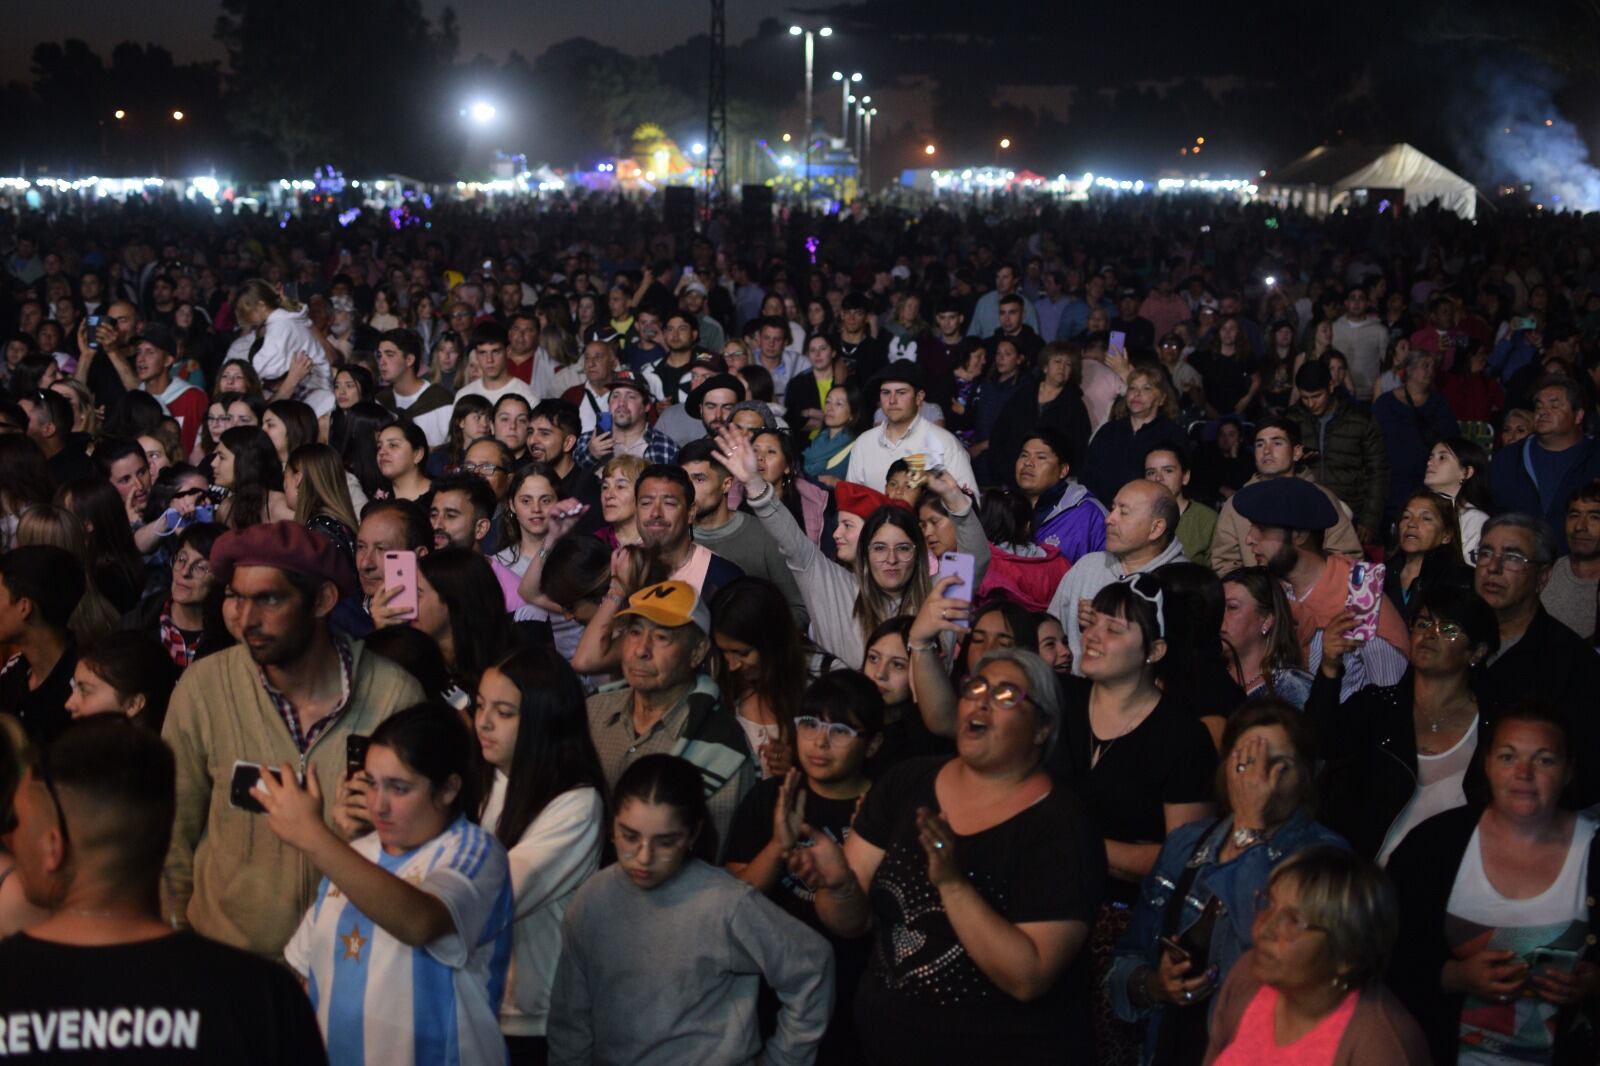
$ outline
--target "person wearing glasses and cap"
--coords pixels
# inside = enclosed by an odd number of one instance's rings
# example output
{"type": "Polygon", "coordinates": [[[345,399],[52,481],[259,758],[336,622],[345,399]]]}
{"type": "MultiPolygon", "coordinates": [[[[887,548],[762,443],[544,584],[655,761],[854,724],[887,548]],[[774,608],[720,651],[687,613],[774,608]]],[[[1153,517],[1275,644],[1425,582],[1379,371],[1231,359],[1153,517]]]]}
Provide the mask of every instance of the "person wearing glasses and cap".
{"type": "Polygon", "coordinates": [[[1072,791],[1054,782],[1045,767],[1061,731],[1063,709],[1053,672],[1033,651],[1008,647],[989,652],[962,685],[955,724],[957,755],[909,759],[892,766],[868,793],[843,848],[807,821],[799,825],[788,873],[813,889],[817,918],[835,937],[874,937],[874,951],[856,996],[856,1017],[873,1021],[859,1032],[868,1061],[940,1063],[996,1062],[1036,1064],[1061,1061],[1062,1048],[1091,1046],[1087,938],[1102,891],[1105,860],[1097,829],[1072,791]]]}

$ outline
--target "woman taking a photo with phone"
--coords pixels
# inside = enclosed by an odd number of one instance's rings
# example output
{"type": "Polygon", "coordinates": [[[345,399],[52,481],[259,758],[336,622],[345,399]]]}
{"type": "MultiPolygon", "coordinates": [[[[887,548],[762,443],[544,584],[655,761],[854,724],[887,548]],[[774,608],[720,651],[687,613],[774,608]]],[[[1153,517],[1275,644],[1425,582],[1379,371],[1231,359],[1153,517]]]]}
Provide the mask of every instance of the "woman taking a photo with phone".
{"type": "Polygon", "coordinates": [[[314,769],[301,786],[290,763],[260,776],[253,792],[264,809],[267,828],[302,853],[324,874],[316,899],[284,951],[287,963],[306,981],[333,1063],[425,1062],[452,1065],[504,1061],[505,1047],[495,1015],[509,951],[512,899],[505,850],[489,832],[469,820],[477,805],[468,731],[456,712],[439,704],[418,704],[396,713],[373,731],[365,760],[371,832],[348,844],[322,819],[323,789],[314,769]]]}
{"type": "MultiPolygon", "coordinates": [[[[746,503],[778,545],[790,569],[804,578],[798,582],[818,645],[855,669],[864,661],[866,639],[883,621],[901,614],[915,613],[929,594],[926,547],[918,523],[908,510],[892,506],[879,507],[864,524],[851,568],[829,563],[782,502],[777,489],[761,477],[755,454],[740,433],[719,430],[716,458],[745,488],[746,503]]],[[[943,498],[957,528],[957,548],[973,557],[974,587],[980,584],[991,553],[973,502],[945,470],[928,471],[927,486],[943,498]]]]}

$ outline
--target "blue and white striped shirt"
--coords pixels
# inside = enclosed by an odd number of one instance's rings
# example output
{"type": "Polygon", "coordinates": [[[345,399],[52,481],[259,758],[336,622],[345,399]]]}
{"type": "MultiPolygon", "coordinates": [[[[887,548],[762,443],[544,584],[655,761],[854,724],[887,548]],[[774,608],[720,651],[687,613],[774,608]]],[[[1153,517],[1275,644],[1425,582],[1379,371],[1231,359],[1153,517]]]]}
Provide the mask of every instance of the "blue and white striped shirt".
{"type": "Polygon", "coordinates": [[[325,877],[320,884],[317,897],[285,951],[288,964],[308,980],[308,990],[334,1066],[435,1066],[505,1062],[507,1050],[496,1020],[511,951],[512,891],[505,850],[492,834],[461,816],[440,835],[409,852],[393,856],[383,851],[375,832],[351,844],[362,856],[440,900],[449,911],[456,931],[418,949],[404,944],[365,916],[325,877]]]}

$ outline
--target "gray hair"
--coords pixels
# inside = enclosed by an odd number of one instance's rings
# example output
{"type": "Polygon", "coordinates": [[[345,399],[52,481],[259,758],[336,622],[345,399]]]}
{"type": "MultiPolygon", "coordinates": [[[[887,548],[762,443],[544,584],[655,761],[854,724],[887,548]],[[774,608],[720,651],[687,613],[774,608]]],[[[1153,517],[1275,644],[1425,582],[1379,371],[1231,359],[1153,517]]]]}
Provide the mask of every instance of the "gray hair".
{"type": "Polygon", "coordinates": [[[1339,847],[1321,845],[1303,849],[1283,861],[1270,875],[1269,886],[1287,880],[1299,887],[1299,911],[1309,923],[1325,931],[1328,951],[1335,965],[1347,969],[1349,986],[1358,989],[1382,977],[1398,935],[1399,917],[1396,894],[1386,875],[1369,859],[1339,847]]]}
{"type": "Polygon", "coordinates": [[[1498,515],[1488,520],[1484,526],[1480,538],[1496,528],[1510,528],[1525,531],[1534,539],[1535,561],[1541,565],[1549,565],[1559,556],[1560,550],[1552,527],[1543,517],[1526,513],[1514,512],[1498,515]]]}
{"type": "Polygon", "coordinates": [[[993,662],[1008,662],[1016,666],[1025,676],[1028,699],[1033,703],[1037,720],[1049,729],[1049,736],[1045,743],[1042,761],[1049,759],[1057,744],[1062,730],[1063,712],[1060,688],[1055,672],[1035,651],[1018,647],[1008,647],[987,652],[978,663],[977,671],[993,662]]]}

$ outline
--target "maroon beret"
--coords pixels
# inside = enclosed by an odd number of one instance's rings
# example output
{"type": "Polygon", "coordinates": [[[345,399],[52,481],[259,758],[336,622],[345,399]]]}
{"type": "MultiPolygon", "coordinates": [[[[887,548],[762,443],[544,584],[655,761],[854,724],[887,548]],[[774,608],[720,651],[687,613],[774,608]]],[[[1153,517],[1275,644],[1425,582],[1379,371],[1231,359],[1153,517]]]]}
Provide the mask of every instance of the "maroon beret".
{"type": "Polygon", "coordinates": [[[267,566],[333,583],[344,598],[359,595],[360,588],[353,564],[331,539],[290,520],[262,523],[243,530],[227,532],[217,539],[210,552],[211,567],[218,580],[225,584],[229,582],[236,566],[267,566]]]}

